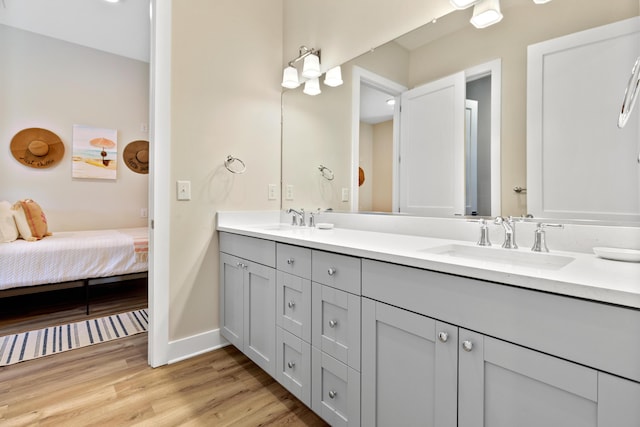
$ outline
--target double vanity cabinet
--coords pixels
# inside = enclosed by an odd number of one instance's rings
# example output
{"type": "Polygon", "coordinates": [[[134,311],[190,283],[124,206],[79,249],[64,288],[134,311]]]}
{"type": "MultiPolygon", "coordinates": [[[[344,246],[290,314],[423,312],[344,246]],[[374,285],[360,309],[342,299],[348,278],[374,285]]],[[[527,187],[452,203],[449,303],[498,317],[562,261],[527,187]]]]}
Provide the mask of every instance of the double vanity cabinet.
{"type": "Polygon", "coordinates": [[[331,425],[394,426],[573,426],[640,427],[640,310],[449,274],[389,262],[350,255],[294,244],[220,231],[220,333],[331,425]]]}

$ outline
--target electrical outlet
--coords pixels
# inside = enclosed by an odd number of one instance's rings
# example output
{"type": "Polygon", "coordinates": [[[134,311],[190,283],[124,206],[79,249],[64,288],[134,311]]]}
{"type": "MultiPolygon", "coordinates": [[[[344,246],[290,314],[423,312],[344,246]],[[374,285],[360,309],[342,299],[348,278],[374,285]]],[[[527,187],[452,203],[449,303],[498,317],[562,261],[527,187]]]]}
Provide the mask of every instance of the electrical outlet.
{"type": "Polygon", "coordinates": [[[147,123],[142,122],[141,124],[140,122],[140,131],[146,133],[149,131],[147,123]]]}
{"type": "Polygon", "coordinates": [[[148,208],[140,208],[140,217],[143,218],[147,218],[148,216],[148,208]]]}
{"type": "Polygon", "coordinates": [[[182,201],[186,201],[191,200],[191,196],[190,181],[179,181],[181,180],[177,181],[177,200],[182,201]]]}
{"type": "Polygon", "coordinates": [[[342,188],[342,194],[341,196],[342,202],[348,202],[349,200],[349,189],[347,188],[342,188]]]}
{"type": "Polygon", "coordinates": [[[286,186],[286,190],[285,199],[288,200],[293,200],[294,198],[294,196],[293,185],[288,185],[286,186]]]}
{"type": "Polygon", "coordinates": [[[277,188],[276,184],[269,184],[268,187],[268,200],[276,200],[277,198],[277,188]]]}

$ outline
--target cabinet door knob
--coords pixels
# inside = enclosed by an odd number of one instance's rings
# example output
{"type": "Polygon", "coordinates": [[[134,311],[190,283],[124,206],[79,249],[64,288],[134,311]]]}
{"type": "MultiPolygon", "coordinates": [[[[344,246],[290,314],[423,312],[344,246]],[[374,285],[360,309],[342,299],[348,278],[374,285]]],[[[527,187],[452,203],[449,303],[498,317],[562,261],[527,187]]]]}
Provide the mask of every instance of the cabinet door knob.
{"type": "Polygon", "coordinates": [[[337,396],[337,392],[333,390],[330,390],[328,394],[331,399],[333,399],[337,396]]]}
{"type": "Polygon", "coordinates": [[[467,352],[471,352],[473,348],[473,343],[471,342],[472,341],[466,340],[462,342],[462,346],[463,350],[467,352]]]}
{"type": "Polygon", "coordinates": [[[332,276],[336,273],[336,269],[332,267],[330,267],[327,272],[328,272],[329,275],[332,276]]]}
{"type": "Polygon", "coordinates": [[[329,322],[329,326],[332,328],[334,328],[338,323],[338,321],[336,320],[330,320],[329,322]]]}
{"type": "Polygon", "coordinates": [[[290,362],[287,363],[287,366],[291,369],[293,369],[295,366],[295,362],[290,361],[290,362]]]}
{"type": "Polygon", "coordinates": [[[294,262],[295,261],[294,258],[288,258],[286,262],[288,263],[286,264],[292,265],[294,262]]]}
{"type": "Polygon", "coordinates": [[[439,331],[438,338],[439,340],[444,343],[448,341],[448,333],[443,331],[441,331],[440,333],[439,331]]]}
{"type": "Polygon", "coordinates": [[[238,268],[242,269],[246,269],[247,267],[247,265],[243,263],[239,262],[236,263],[238,264],[236,264],[238,268]]]}
{"type": "Polygon", "coordinates": [[[289,301],[287,305],[288,305],[289,308],[293,308],[295,305],[295,301],[289,301]]]}

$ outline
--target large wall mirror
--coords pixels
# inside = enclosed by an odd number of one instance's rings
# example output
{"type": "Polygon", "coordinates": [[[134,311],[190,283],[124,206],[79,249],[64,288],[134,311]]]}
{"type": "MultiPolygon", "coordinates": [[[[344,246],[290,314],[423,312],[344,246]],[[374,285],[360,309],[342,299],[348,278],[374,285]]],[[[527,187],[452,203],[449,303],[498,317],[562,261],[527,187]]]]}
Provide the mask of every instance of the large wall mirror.
{"type": "MultiPolygon", "coordinates": [[[[301,88],[284,91],[282,99],[282,207],[368,212],[397,212],[428,216],[503,215],[523,216],[529,213],[527,202],[527,88],[528,46],[548,40],[639,16],[638,0],[555,0],[539,6],[528,0],[501,0],[503,21],[481,31],[470,24],[471,9],[453,12],[410,33],[376,48],[342,65],[343,85],[335,88],[323,86],[320,96],[303,95],[301,88]],[[412,134],[433,141],[444,134],[457,143],[414,147],[407,141],[412,134]],[[463,111],[463,115],[452,117],[443,114],[448,109],[463,111]]],[[[636,57],[628,57],[629,74],[636,57]]],[[[621,81],[620,103],[627,82],[621,81]]],[[[582,167],[567,159],[571,168],[582,167]]]]}

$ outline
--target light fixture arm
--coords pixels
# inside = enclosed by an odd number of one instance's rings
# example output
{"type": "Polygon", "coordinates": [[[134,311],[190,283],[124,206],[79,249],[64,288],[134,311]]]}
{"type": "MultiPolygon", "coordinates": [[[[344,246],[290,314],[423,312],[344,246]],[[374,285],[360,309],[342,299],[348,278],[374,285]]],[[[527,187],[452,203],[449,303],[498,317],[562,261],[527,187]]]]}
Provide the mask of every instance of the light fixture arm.
{"type": "Polygon", "coordinates": [[[317,50],[313,48],[310,49],[303,45],[299,49],[299,53],[298,57],[288,62],[288,66],[294,67],[294,64],[302,60],[309,55],[313,54],[317,56],[320,59],[321,50],[319,49],[317,50]]]}

